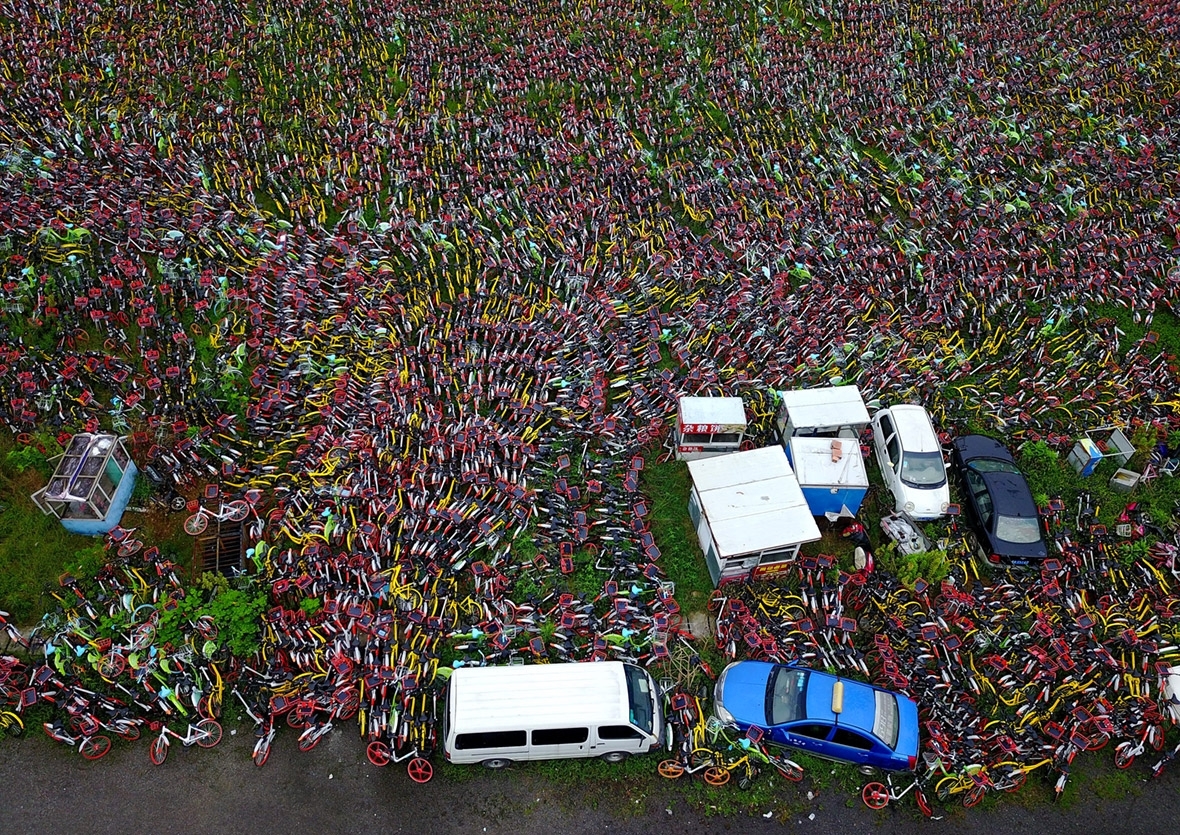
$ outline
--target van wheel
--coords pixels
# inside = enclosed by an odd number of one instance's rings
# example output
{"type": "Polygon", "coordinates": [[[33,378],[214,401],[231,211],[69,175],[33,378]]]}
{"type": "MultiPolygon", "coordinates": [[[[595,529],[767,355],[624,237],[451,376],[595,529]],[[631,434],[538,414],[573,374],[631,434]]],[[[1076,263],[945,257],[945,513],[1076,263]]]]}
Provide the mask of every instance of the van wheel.
{"type": "Polygon", "coordinates": [[[609,752],[600,756],[602,760],[608,763],[616,764],[624,762],[628,757],[628,752],[609,752]]]}
{"type": "Polygon", "coordinates": [[[504,758],[495,758],[482,761],[483,766],[490,769],[502,769],[507,767],[511,764],[511,760],[504,758]]]}

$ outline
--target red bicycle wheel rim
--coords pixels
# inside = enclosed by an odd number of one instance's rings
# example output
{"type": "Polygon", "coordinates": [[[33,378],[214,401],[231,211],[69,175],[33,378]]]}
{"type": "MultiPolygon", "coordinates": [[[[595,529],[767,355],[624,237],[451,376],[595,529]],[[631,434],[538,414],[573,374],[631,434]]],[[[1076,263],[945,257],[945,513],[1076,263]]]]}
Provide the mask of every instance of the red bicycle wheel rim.
{"type": "Polygon", "coordinates": [[[134,741],[139,739],[141,735],[141,731],[138,725],[132,725],[118,735],[125,741],[134,741]]]}
{"type": "Polygon", "coordinates": [[[168,745],[162,738],[156,738],[151,744],[149,748],[149,758],[152,763],[157,766],[162,765],[166,759],[168,751],[168,745]]]}
{"type": "Polygon", "coordinates": [[[127,665],[127,660],[121,655],[114,652],[103,657],[99,664],[99,674],[105,679],[109,681],[117,677],[123,673],[127,665]]]}
{"type": "Polygon", "coordinates": [[[974,786],[965,794],[962,805],[966,808],[971,808],[978,804],[982,799],[984,795],[984,790],[982,786],[974,786]]]}
{"type": "Polygon", "coordinates": [[[933,817],[933,810],[923,791],[919,787],[915,787],[915,799],[919,809],[926,817],[933,817]]]}
{"type": "Polygon", "coordinates": [[[105,736],[95,736],[84,740],[80,746],[80,752],[83,757],[88,760],[97,760],[104,756],[111,748],[111,740],[105,736]]]}
{"type": "Polygon", "coordinates": [[[1136,758],[1135,754],[1131,753],[1131,748],[1128,744],[1127,746],[1120,746],[1116,748],[1114,756],[1114,764],[1117,769],[1124,770],[1130,767],[1134,762],[1136,758]]]}
{"type": "Polygon", "coordinates": [[[870,782],[863,787],[862,792],[862,800],[869,809],[879,810],[885,808],[889,802],[889,793],[885,785],[878,782],[870,782]]]}
{"type": "Polygon", "coordinates": [[[191,516],[186,519],[183,526],[185,532],[191,536],[195,536],[204,532],[207,528],[209,523],[204,514],[199,513],[191,516]]]}
{"type": "Polygon", "coordinates": [[[269,757],[270,751],[270,747],[268,746],[253,754],[253,762],[258,767],[265,765],[269,757]]]}
{"type": "Polygon", "coordinates": [[[420,757],[416,757],[411,759],[407,767],[407,772],[410,779],[417,783],[422,784],[429,782],[433,775],[433,767],[429,761],[420,757]]]}
{"type": "Polygon", "coordinates": [[[378,740],[369,743],[366,749],[366,755],[371,764],[378,767],[384,767],[392,760],[392,753],[388,744],[382,741],[378,740]]]}

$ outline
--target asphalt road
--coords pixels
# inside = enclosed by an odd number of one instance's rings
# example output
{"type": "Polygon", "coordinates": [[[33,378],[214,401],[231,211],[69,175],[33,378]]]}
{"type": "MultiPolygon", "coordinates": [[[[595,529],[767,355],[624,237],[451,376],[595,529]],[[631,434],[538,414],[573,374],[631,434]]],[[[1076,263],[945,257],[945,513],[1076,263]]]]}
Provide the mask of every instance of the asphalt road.
{"type": "Polygon", "coordinates": [[[807,801],[804,788],[788,786],[790,813],[771,810],[771,817],[705,817],[689,809],[675,787],[656,780],[650,794],[614,786],[605,791],[588,781],[559,786],[534,770],[517,768],[496,774],[474,767],[421,786],[411,783],[401,765],[378,769],[368,764],[356,734],[338,730],[311,753],[297,752],[293,733],[280,734],[268,765],[259,770],[248,757],[253,738],[227,735],[219,747],[208,751],[174,746],[162,767],[150,765],[145,741],[114,749],[106,758],[92,764],[40,735],[0,743],[0,830],[4,835],[138,833],[217,833],[221,835],[308,832],[471,833],[493,835],[557,835],[561,833],[765,833],[800,832],[828,835],[861,832],[886,833],[1083,833],[1087,835],[1174,831],[1179,805],[1180,769],[1155,781],[1143,781],[1147,768],[1136,766],[1126,797],[1104,800],[1089,792],[1066,809],[1043,803],[1022,804],[1022,797],[988,810],[950,810],[942,820],[916,821],[911,805],[875,814],[847,796],[828,793],[807,801]]]}

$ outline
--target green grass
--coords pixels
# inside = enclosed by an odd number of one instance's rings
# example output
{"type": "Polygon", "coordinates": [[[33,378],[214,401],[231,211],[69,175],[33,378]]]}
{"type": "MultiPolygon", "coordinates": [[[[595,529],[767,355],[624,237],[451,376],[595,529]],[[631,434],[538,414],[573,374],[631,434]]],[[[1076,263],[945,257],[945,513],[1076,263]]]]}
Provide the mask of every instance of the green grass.
{"type": "Polygon", "coordinates": [[[72,560],[76,552],[94,544],[98,540],[68,532],[54,517],[43,515],[27,496],[41,486],[28,483],[37,480],[23,478],[12,481],[6,472],[0,499],[6,506],[0,514],[0,607],[9,612],[18,624],[29,624],[39,619],[53,599],[42,593],[46,586],[55,585],[66,564],[72,560]]]}
{"type": "Polygon", "coordinates": [[[691,610],[702,610],[714,587],[687,510],[690,480],[686,463],[679,461],[656,463],[649,461],[641,473],[640,488],[651,504],[650,528],[662,552],[660,564],[668,578],[675,581],[678,599],[691,610]]]}

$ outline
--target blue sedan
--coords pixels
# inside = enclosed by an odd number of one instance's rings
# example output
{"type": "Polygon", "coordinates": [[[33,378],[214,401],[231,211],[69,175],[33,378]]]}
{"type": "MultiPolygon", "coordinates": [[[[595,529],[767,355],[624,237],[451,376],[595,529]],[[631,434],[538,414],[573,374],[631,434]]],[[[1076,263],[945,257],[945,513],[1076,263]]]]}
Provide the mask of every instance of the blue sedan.
{"type": "Polygon", "coordinates": [[[715,712],[720,720],[745,730],[754,725],[764,730],[769,741],[827,759],[890,771],[913,770],[919,749],[919,723],[917,705],[911,698],[878,687],[813,669],[756,661],[739,661],[726,666],[715,687],[715,712]]]}

